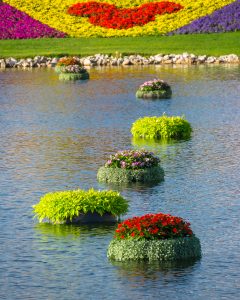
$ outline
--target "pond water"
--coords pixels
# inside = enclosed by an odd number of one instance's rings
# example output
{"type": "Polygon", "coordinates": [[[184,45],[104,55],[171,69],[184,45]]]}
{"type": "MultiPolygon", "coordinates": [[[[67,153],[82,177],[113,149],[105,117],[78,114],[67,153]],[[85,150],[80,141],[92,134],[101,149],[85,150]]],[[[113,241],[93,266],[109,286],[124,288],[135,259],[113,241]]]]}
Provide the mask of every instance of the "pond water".
{"type": "Polygon", "coordinates": [[[239,249],[240,181],[239,177],[240,137],[239,119],[240,115],[240,66],[164,66],[122,67],[91,69],[89,82],[60,82],[54,70],[9,70],[0,72],[0,130],[1,134],[0,159],[0,299],[116,299],[221,299],[237,299],[240,292],[240,277],[239,272],[240,254],[239,249]],[[169,264],[135,264],[113,263],[106,258],[107,247],[113,236],[115,226],[75,226],[40,224],[33,218],[32,205],[38,202],[41,195],[51,191],[80,188],[87,189],[92,187],[99,189],[117,189],[130,201],[130,208],[126,217],[148,213],[164,212],[183,217],[191,222],[193,231],[201,240],[203,257],[199,260],[169,264]],[[160,156],[165,173],[165,181],[157,185],[133,185],[121,187],[99,184],[96,179],[96,172],[105,162],[109,155],[120,149],[134,149],[145,148],[160,156]],[[187,141],[166,143],[148,143],[132,140],[130,132],[131,125],[138,117],[160,115],[165,112],[170,115],[185,115],[187,120],[191,122],[194,131],[191,139],[187,141]],[[142,82],[158,77],[172,84],[173,98],[169,100],[152,101],[135,99],[135,91],[142,82]]]}

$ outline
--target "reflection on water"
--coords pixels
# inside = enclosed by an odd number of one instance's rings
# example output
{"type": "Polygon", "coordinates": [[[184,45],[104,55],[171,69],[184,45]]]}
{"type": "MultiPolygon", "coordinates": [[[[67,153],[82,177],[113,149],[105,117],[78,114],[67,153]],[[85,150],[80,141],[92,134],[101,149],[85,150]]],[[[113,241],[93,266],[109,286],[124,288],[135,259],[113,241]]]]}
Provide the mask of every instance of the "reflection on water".
{"type": "Polygon", "coordinates": [[[239,124],[240,106],[240,66],[138,66],[90,69],[90,80],[83,82],[60,82],[54,70],[12,70],[0,71],[0,131],[1,137],[0,154],[0,226],[0,298],[8,300],[19,299],[115,299],[161,299],[165,297],[176,299],[237,299],[239,276],[237,267],[240,261],[238,232],[240,184],[239,180],[240,132],[239,124]],[[33,218],[32,205],[39,201],[40,196],[51,191],[82,188],[91,189],[114,189],[121,192],[130,205],[126,218],[145,213],[163,212],[178,215],[191,222],[193,230],[200,239],[203,253],[201,261],[181,263],[176,265],[134,264],[116,264],[109,261],[106,256],[107,247],[114,234],[114,227],[96,227],[37,224],[33,218]],[[104,164],[109,155],[121,150],[143,148],[152,151],[160,157],[166,180],[158,184],[146,184],[114,185],[97,183],[96,175],[98,168],[104,164]],[[193,128],[192,138],[186,141],[153,142],[131,139],[130,128],[135,120],[144,116],[162,115],[165,111],[169,115],[185,115],[193,128]],[[173,98],[167,101],[141,101],[134,96],[140,83],[157,77],[166,80],[173,87],[173,98]]]}

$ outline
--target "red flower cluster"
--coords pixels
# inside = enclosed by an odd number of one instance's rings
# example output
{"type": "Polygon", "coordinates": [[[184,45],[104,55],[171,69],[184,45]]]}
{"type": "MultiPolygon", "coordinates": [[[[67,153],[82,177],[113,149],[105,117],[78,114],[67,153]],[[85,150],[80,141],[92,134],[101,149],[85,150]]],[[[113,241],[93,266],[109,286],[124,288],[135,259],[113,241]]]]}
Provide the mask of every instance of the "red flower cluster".
{"type": "Polygon", "coordinates": [[[168,214],[159,213],[157,214],[149,214],[139,217],[135,217],[126,220],[118,225],[118,227],[115,232],[115,239],[130,239],[132,238],[137,239],[165,239],[181,237],[191,236],[193,233],[190,227],[190,223],[186,222],[181,217],[172,216],[168,214]]]}
{"type": "Polygon", "coordinates": [[[82,3],[78,3],[71,6],[68,10],[68,14],[84,17],[88,17],[91,24],[103,27],[117,29],[126,29],[130,28],[134,26],[142,26],[147,23],[155,20],[155,15],[161,15],[167,13],[173,13],[178,11],[184,7],[179,4],[172,2],[157,2],[147,3],[142,5],[138,7],[130,8],[118,8],[114,5],[112,5],[105,3],[99,3],[94,1],[92,2],[82,3]]]}

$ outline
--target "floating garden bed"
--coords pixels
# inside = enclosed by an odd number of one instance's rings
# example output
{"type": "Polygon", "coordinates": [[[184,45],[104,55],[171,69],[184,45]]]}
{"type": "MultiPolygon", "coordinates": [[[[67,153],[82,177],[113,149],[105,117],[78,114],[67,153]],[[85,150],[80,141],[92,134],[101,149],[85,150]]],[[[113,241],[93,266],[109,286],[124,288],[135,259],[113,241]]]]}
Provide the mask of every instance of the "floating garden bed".
{"type": "Polygon", "coordinates": [[[190,123],[183,117],[177,116],[170,116],[165,115],[158,117],[155,116],[151,117],[144,117],[137,120],[132,124],[131,132],[134,138],[155,139],[153,140],[162,139],[186,139],[190,138],[192,130],[190,123]]]}
{"type": "Polygon", "coordinates": [[[97,174],[97,177],[100,182],[120,183],[141,182],[149,182],[160,181],[164,179],[164,171],[159,164],[160,163],[160,159],[150,152],[143,150],[136,151],[132,150],[126,150],[124,151],[120,151],[115,154],[110,156],[110,158],[103,167],[100,167],[97,174]]]}
{"type": "Polygon", "coordinates": [[[41,198],[39,203],[33,206],[35,215],[39,220],[40,222],[47,221],[54,224],[71,223],[85,223],[116,222],[119,217],[127,212],[128,207],[128,203],[118,192],[112,191],[96,191],[93,189],[86,191],[78,189],[80,190],[54,192],[46,194],[41,198]]]}
{"type": "Polygon", "coordinates": [[[166,214],[159,213],[157,214],[149,214],[139,217],[128,219],[118,225],[118,227],[115,232],[114,240],[111,241],[109,245],[107,254],[108,258],[117,261],[137,261],[141,260],[158,261],[174,261],[186,259],[201,258],[201,247],[199,239],[194,235],[190,227],[190,223],[186,222],[182,218],[173,216],[166,214]]]}
{"type": "Polygon", "coordinates": [[[138,98],[153,99],[167,99],[171,98],[172,94],[172,91],[170,85],[162,80],[158,79],[153,79],[155,80],[145,82],[141,85],[140,86],[136,93],[136,97],[138,98]]]}
{"type": "Polygon", "coordinates": [[[58,62],[55,68],[55,70],[58,74],[59,72],[59,79],[62,80],[84,80],[89,79],[89,74],[85,68],[81,64],[79,59],[74,57],[62,57],[58,62]]]}

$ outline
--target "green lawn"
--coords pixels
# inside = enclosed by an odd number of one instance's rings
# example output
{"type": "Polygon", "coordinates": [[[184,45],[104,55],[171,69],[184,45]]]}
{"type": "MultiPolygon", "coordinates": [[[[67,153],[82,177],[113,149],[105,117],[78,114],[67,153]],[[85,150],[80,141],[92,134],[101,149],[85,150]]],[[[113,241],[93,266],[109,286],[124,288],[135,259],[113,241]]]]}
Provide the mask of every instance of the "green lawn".
{"type": "Polygon", "coordinates": [[[16,40],[0,40],[0,57],[10,57],[10,56],[18,58],[31,57],[38,55],[55,56],[55,55],[60,56],[64,54],[73,55],[79,55],[84,56],[98,53],[113,54],[117,52],[124,54],[138,54],[149,55],[161,53],[173,53],[177,54],[185,52],[193,53],[198,55],[202,54],[213,55],[217,56],[232,53],[240,55],[240,31],[236,32],[212,34],[178,35],[176,36],[157,36],[135,37],[107,38],[76,38],[54,39],[16,40]]]}

